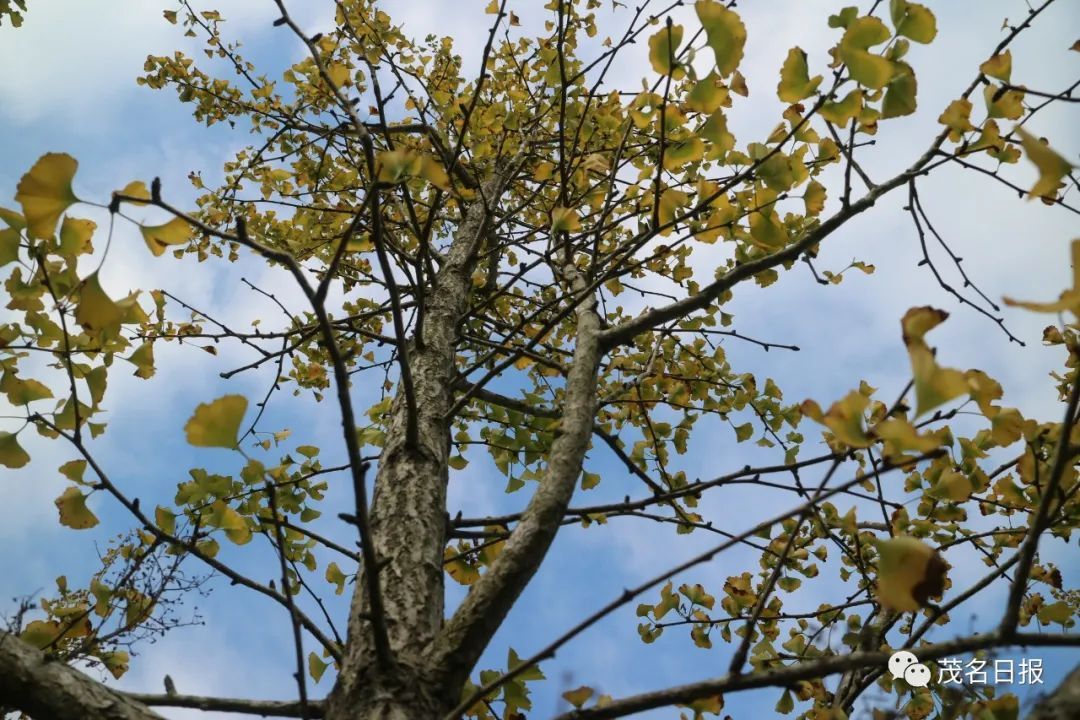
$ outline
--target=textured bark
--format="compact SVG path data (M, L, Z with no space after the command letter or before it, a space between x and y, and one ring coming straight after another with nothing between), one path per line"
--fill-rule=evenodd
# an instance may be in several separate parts
M494 207L513 170L508 167L505 174L497 175L482 187L487 204L479 200L471 204L439 271L425 308L422 343L411 342L408 351L416 404L417 447L406 446L407 405L401 393L395 398L378 468L370 517L373 542L379 560L386 628L394 660L391 668L378 668L375 662L367 593L363 591L365 569L353 595L343 667L328 703L326 717L332 720L391 720L440 716L458 700L441 680L443 674L429 664L425 655L442 627L444 616L443 553L447 531L446 490L448 481L449 431L445 417L453 402L453 382L458 326L468 307L474 258L490 225L490 207Z
M1080 664L1074 669L1051 694L1038 703L1035 709L1027 716L1027 720L1073 720L1080 717Z
M9 633L0 631L0 708L15 708L37 720L161 720L161 716L140 703L108 687L59 661L51 659L42 652Z
M577 328L573 360L566 382L561 425L550 450L543 479L493 566L476 582L441 634L433 653L434 662L450 674L450 686L460 687L491 639L542 562L558 530L579 478L595 420L599 363L603 353L598 340L601 327L593 297L587 297L576 309ZM563 269L576 294L586 289L586 281L569 265Z

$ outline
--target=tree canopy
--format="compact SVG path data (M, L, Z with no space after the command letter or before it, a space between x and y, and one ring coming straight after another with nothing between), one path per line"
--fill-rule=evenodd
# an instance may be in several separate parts
M1020 701L1008 686L945 683L946 659L991 658L1004 649L1078 646L1076 577L1046 555L1047 546L1074 548L1080 513L1080 239L1050 239L1063 265L1071 257L1072 288L1045 286L1044 297L1004 298L968 273L953 239L940 232L927 182L946 171L1024 207L1074 218L1079 186L1069 154L1039 132L1041 117L1076 102L1075 89L1012 73L1017 43L1069 13L1053 0L1033 4L986 41L984 61L972 68L920 66L922 47L947 42L931 7L906 0L866 3L820 14L833 44L822 54L779 48L768 85L744 76L751 38L783 36L730 1L625 4L587 0L460 2L486 29L478 67L466 66L452 36L413 37L390 1L328 0L321 31L295 16L295 3L272 0L280 73L253 63L222 12L182 0L162 18L205 52L149 55L137 84L173 94L200 124L228 126L242 144L217 170L190 173L194 203L159 178L138 178L101 196L84 189L75 156L45 147L0 211L0 262L7 307L0 328L0 460L12 483L34 482L28 468L65 477L56 519L72 531L127 527L101 550L96 567L56 567L56 588L21 588L0 641L0 705L34 718L155 718L154 706L345 720L526 718L555 655L603 621L631 653L705 653L709 669L679 685L608 694L581 669L558 720L622 717L659 708L688 719L727 715L738 693L756 691L761 712L828 720L857 716L1015 719ZM839 379L835 396L793 397L781 373L756 369L735 346L789 355L788 374L799 374L798 346L734 312L735 298L753 291L763 304L794 274L810 276L825 294L853 275L906 303L886 352L909 368L896 386L873 387L861 373ZM209 589L272 604L292 646L287 700L197 696L116 689L144 643L189 624L188 607ZM638 529L662 525L668 566L660 573L598 582L578 622L488 668L493 637L515 630L515 608L559 542ZM174 347L214 356L228 345L245 361L184 390L186 415L168 418L188 444L159 504L125 470L100 459L105 443L166 443L110 431L126 408L109 400L118 374L168 384ZM979 319L988 344L1025 346L1006 318L1046 313L1041 342L1057 351L1060 370L1044 381L1061 404L1054 417L1028 417L984 369L957 367L943 349L955 312ZM921 268L884 267L827 254L836 235L899 195ZM177 268L177 286L118 292L102 279L121 226L135 228L150 255ZM269 284L230 274L261 302L218 315L211 298L184 295L183 276L254 263L273 269ZM290 394L334 419L335 436L275 424L274 407ZM891 170L873 159L897 127L928 115L934 129ZM475 472L505 488L507 513L469 502ZM734 115L760 101L780 112L750 136L736 137ZM911 649L933 676L928 684L888 672L891 653ZM956 86L941 108L922 102L918 87L929 75ZM963 614L984 596L998 615L973 630ZM0 1L0 19L18 28L36 9ZM969 218L970 234L995 239L991 212ZM909 291L914 273L934 278L934 294ZM740 525L712 513L745 502ZM1049 50L1075 65L1080 44ZM722 563L722 583L697 575ZM805 336L839 352L840 338ZM817 319L784 309L810 328Z

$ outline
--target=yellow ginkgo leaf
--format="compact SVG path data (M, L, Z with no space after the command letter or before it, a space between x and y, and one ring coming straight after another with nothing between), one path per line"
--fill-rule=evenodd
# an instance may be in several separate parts
M11 230L19 231L26 228L26 219L20 214L6 208L0 207L0 218Z
M819 112L822 118L842 128L846 127L848 122L858 116L863 106L863 91L856 89L848 93L842 100L826 102L822 106Z
M174 218L165 224L156 226L140 226L141 233L147 246L155 256L161 256L168 246L184 244L190 240L192 235L192 228L186 221L180 218Z
M1071 246L1073 281L1073 287L1064 291L1055 302L1042 302L1018 301L1005 296L1004 301L1007 305L1020 307L1037 312L1057 312L1068 311L1080 319L1080 238L1072 241Z
M699 0L695 4L696 13L706 32L707 43L713 51L715 56L717 72L723 77L735 72L742 58L747 37L746 27L737 13L729 9L722 3L715 0Z
M726 105L730 105L730 94L727 88L723 85L719 76L713 71L708 76L696 82L686 98L685 105L688 110L709 114L716 112L720 108Z
M194 413L185 426L186 440L192 445L200 447L214 447L233 448L237 444L239 428L247 409L248 401L243 395L225 395L211 402L198 405Z
M409 150L401 149L397 150L379 152L376 161L376 172L378 181L388 183L397 183L409 177L419 174L423 168L423 164L421 156Z
M441 162L430 156L426 155L422 158L420 170L420 175L431 183L440 190L449 191L451 187L450 179Z
M99 522L97 517L92 513L86 505L86 497L77 487L68 487L54 502L59 512L59 520L61 524L74 529L86 529L96 526Z
M576 689L562 693L562 697L574 707L579 709L583 707L586 702L593 696L594 690L587 686L583 686Z
M105 292L100 283L98 273L94 272L83 281L78 303L75 310L76 321L86 330L95 332L119 326L127 311L125 306L112 300Z
M72 181L78 166L77 161L68 154L50 153L41 157L27 174L23 175L17 187L16 199L22 206L28 232L37 239L47 239L53 235L60 217L67 208L79 201L72 190Z
M226 536L234 543L240 545L245 544L251 540L252 534L244 518L223 500L216 500L212 506L209 520L210 524L225 531Z
M137 198L141 200L149 201L152 197L150 192L143 181L133 181L114 194L124 196L127 198ZM144 205L148 203L137 200L127 199L126 202L130 202L137 205Z
M322 660L315 652L311 652L308 657L308 667L309 673L314 681L318 683L330 664Z
M661 75L671 75L674 79L679 80L684 76L685 72L676 61L677 49L682 41L684 29L682 25L673 25L669 23L649 38L649 57L653 70Z
M945 590L947 565L938 552L922 541L909 536L899 536L889 540L875 542L879 555L876 591L878 600L884 607L900 612L914 611L926 605L930 598L940 597Z
M903 36L920 43L930 43L935 37L937 32L935 16L926 6L904 0L890 0L890 12L892 21L898 35Z
M130 656L127 651L119 650L102 652L97 656L106 668L114 677L118 679L124 675L129 668Z
M331 63L326 69L329 77L334 86L339 89L351 84L352 79L350 69L343 63Z
M1064 177L1073 168L1072 164L1052 149L1045 142L1029 133L1022 127L1017 126L1014 131L1020 136L1023 149L1025 154L1036 166L1039 172L1039 177L1036 183L1031 189L1028 195L1029 199L1040 196L1053 197L1056 193Z
M59 249L61 254L69 256L77 256L93 252L92 237L93 233L97 226L92 220L65 217L61 225L59 236L60 240Z
M872 16L857 18L848 27L839 45L839 57L847 66L852 79L869 88L880 89L886 85L894 73L894 65L890 60L869 52L869 48L889 40L890 32L881 20Z
M817 403L812 400L805 401L800 408L804 415L829 428L840 441L851 447L868 447L873 441L867 434L863 424L863 415L870 401L867 396L857 391L852 391L843 399L833 404L826 413L822 413Z
M820 74L811 78L809 74L806 54L800 47L794 47L789 50L780 72L780 80L777 90L780 101L791 103L796 103L812 95L817 89L823 78Z
M579 215L575 209L566 207L554 207L551 213L551 232L577 232L581 228Z
M1011 51L1007 50L1002 53L993 56L979 66L979 70L984 74L1000 80L1006 83L1010 82L1012 65Z
M940 367L935 360L934 354L923 338L924 334L948 318L948 312L925 306L910 309L902 320L903 338L908 350L913 373L916 402L916 416L921 415L955 398L968 392L969 388L963 373L954 369Z

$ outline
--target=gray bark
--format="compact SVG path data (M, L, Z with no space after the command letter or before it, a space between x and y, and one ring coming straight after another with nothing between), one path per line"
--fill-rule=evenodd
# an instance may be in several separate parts
M160 716L144 705L108 687L62 662L51 658L41 651L8 632L0 631L0 707L16 708L36 720L162 720Z

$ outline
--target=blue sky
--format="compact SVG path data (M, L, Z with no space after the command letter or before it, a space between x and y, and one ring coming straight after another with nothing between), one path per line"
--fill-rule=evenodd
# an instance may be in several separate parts
M139 88L134 81L146 56L194 46L161 18L161 2L115 0L107 13L95 4L60 0L31 8L22 30L0 29L0 146L0 206L10 206L19 176L44 152L69 152L81 161L76 190L100 199L132 180L161 176L166 194L182 206L195 198L186 175L199 169L209 185L231 153L251 140L244 132L196 124L170 92ZM799 354L728 342L728 359L735 368L776 379L790 402L812 397L825 405L865 380L891 398L909 377L898 321L909 305L932 304L953 314L932 338L944 365L981 368L1005 385L1005 402L1042 421L1060 416L1048 375L1062 359L1038 341L1049 318L1006 308L1007 324L1028 346L1011 345L991 322L954 302L918 264L918 243L898 192L843 228L823 246L818 268L839 270L854 258L877 265L877 274L850 276L840 286L821 288L798 266L767 292L741 288L729 308L741 333L802 347ZM117 482L149 506L169 499L192 465L235 473L241 463L226 452L196 452L185 444L181 430L194 405L228 391L262 397L268 375L248 372L226 383L217 374L252 359L240 346L222 344L216 357L188 348L158 345L156 378L148 382L114 373L106 400L111 429L93 449ZM503 667L509 645L524 657L629 586L714 544L711 535L676 536L670 528L621 518L599 528L567 528L480 666ZM919 192L933 220L988 295L1043 299L1069 284L1067 241L1076 234L1076 219L1059 209L1023 202L990 181L947 168L926 179ZM167 672L185 694L293 697L289 624L282 608L217 582L213 594L197 602L206 625L180 629L142 651L121 687L156 692ZM77 584L95 561L96 549L130 526L125 515L106 503L92 504L103 523L91 531L77 532L58 526L52 501L65 487L55 467L72 456L65 447L36 440L26 443L35 461L21 471L0 470L1 593L4 599L52 587L54 576L65 573ZM1020 0L930 2L938 17L938 41L910 52L919 80L919 113L883 124L875 146L864 151L867 171L883 179L910 163L937 130L937 114L963 89L999 38L1002 19L1021 20L1027 8ZM650 647L639 643L632 604L577 639L543 668L551 681L537 688L535 718L552 714L560 691L587 683L615 697L724 673L727 649L695 649L685 634L670 631ZM284 275L254 263L193 262L151 257L136 232L120 224L101 275L114 297L133 289L162 287L236 325L274 312L270 304L239 282L245 276L298 310L301 298ZM787 48L799 44L818 65L835 36L824 21L843 2L740 3L750 35L743 67L752 100L732 110L729 123L741 143L765 138L782 109L773 89ZM1059 3L1014 50L1014 81L1051 91L1068 85L1080 69L1080 54L1066 52L1080 20L1077 4ZM487 0L388 2L388 9L413 37L449 32L468 67L477 67ZM230 37L242 39L250 60L275 68L299 58L301 50L285 32L270 27L275 14L271 0L230 0L205 6L222 10ZM319 445L327 465L343 457L335 406L278 393L260 429L292 429L288 443ZM505 481L478 452L467 468L451 477L451 511L473 516L520 509L530 489L506 496ZM688 454L678 460L689 476L706 478L770 457L760 449L737 444L726 429L702 423ZM737 488L703 501L703 515L736 532L793 500L788 495ZM605 478L601 487L574 499L579 505L641 492L625 472L596 448L587 467ZM756 555L735 549L684 577L719 595L725 577L757 566ZM1032 125L1070 159L1080 155L1080 138L1068 110L1049 108ZM962 633L998 618L1001 589L958 612L950 632ZM257 541L231 557L265 581L277 573L266 545ZM740 719L776 703L777 691L730 697L727 712ZM618 84L634 88L648 68L638 47L620 64ZM823 583L808 583L786 605L807 610L834 596ZM326 25L332 3L291 3L312 31ZM1059 545L1048 549L1070 581L1080 569L1075 550ZM955 589L977 578L982 566L951 557ZM1049 683L1078 658L1042 651ZM527 24L541 17L539 3L511 2ZM1010 175L1023 187L1032 184L1035 171L1023 161ZM343 483L331 483L330 506L349 507ZM711 278L713 265L705 252L694 260L698 279ZM347 530L328 520L321 529L348 542ZM163 710L169 718L209 717L192 711ZM79 207L73 213L106 223L103 214ZM330 604L344 624L345 597ZM453 604L462 594L451 582L447 600ZM375 398L358 387L358 406ZM678 717L671 709L647 717ZM312 694L330 689L326 678Z

